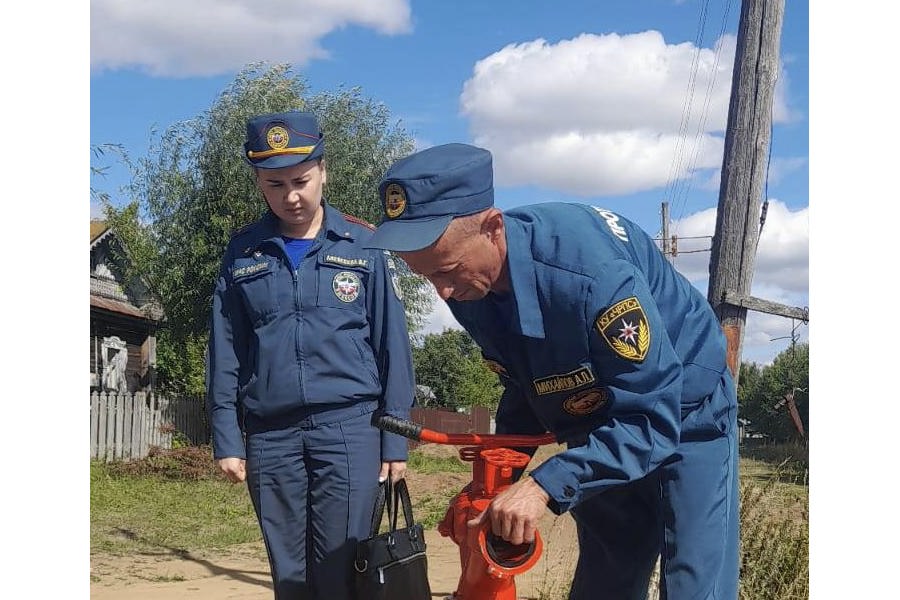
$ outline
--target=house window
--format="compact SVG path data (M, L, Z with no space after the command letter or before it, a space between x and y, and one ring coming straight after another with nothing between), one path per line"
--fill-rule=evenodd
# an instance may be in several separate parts
M102 380L102 388L107 391L128 392L128 387L126 376L126 371L128 359L127 343L116 336L102 338L101 353L103 363Z

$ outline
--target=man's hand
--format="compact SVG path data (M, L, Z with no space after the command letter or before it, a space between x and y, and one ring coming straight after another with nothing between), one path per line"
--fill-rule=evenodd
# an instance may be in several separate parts
M244 482L246 478L245 459L234 457L228 457L217 460L218 467L224 472L228 480L234 483Z
M486 518L490 519L492 531L495 535L514 545L533 542L538 522L546 510L549 494L530 477L524 477L497 495L480 515L466 524L470 527L479 527Z
M379 477L379 482L384 482L389 475L392 483L395 483L405 476L407 465L406 461L390 461L388 462L382 462Z

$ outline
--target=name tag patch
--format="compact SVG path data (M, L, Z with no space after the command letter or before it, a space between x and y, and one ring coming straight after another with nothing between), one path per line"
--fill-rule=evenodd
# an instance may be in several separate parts
M362 258L354 258L342 257L334 255L326 255L322 260L322 262L345 267L355 267L366 268L369 260Z
M593 383L595 379L594 375L589 367L582 367L568 373L562 374L552 375L534 380L533 384L536 394L541 395L550 394L562 391L569 391Z
M261 271L268 270L269 266L268 262L261 262L233 269L232 274L233 279L235 279L257 273Z

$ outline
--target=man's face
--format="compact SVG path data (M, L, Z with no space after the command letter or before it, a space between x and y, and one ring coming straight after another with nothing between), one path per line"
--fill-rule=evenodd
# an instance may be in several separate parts
M323 161L313 160L289 167L277 169L256 169L257 184L272 211L288 226L303 226L313 221L319 211L327 175Z
M445 300L451 298L458 301L478 300L485 297L494 287L501 275L504 259L496 232L491 232L484 228L480 231L466 234L456 227L454 221L436 243L421 250L410 252L398 252L399 256L405 261L412 271L427 278L434 286L439 296ZM502 225L499 235L503 236Z

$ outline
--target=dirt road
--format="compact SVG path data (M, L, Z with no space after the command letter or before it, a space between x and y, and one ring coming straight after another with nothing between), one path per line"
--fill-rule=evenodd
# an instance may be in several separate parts
M93 555L91 562L91 599L100 600L271 600L272 596L268 565L261 542L232 548L227 554L183 554L165 553L124 557ZM516 578L517 595L523 599L564 598L577 555L577 547L574 524L568 514L557 518L548 512L540 529L544 544L544 552L535 567ZM458 547L450 540L441 536L436 530L427 530L426 535L429 575L433 599L443 599L456 589L460 572Z

